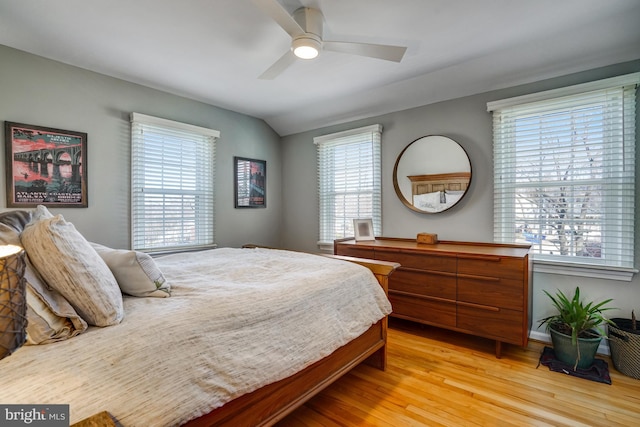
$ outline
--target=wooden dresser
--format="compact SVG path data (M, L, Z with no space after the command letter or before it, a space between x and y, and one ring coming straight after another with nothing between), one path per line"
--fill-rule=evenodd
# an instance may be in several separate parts
M496 340L496 356L500 358L502 342L526 346L531 325L531 313L532 269L529 245L520 245L443 241L433 244L420 244L412 239L390 238L380 237L373 241L337 240L334 244L334 254L395 262L401 265L389 278L389 298L393 307L392 316Z

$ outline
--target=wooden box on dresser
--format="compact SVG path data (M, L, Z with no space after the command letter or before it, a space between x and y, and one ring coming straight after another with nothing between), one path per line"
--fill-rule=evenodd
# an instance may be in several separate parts
M379 237L371 241L356 241L352 239L335 240L334 254L396 262L402 265L389 277L389 298L393 307L392 316L496 340L496 356L501 357L501 344L506 342L526 347L531 324L532 261L530 255L530 245L440 241L434 244L421 244L412 239Z

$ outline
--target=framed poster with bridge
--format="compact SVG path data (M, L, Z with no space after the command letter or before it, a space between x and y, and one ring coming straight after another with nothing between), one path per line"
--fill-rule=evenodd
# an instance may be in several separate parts
M56 207L87 207L87 167L86 163L87 143L87 133L71 131L5 121L5 147L7 207L33 207L37 205Z

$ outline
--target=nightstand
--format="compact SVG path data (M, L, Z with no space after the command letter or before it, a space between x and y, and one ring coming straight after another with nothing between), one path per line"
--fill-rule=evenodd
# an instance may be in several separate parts
M97 414L93 415L78 422L72 425L71 427L118 427L111 416L106 410Z

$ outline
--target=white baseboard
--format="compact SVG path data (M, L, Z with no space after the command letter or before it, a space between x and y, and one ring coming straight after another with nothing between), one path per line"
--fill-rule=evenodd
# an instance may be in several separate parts
M529 338L533 340L543 342L551 345L551 338L549 334L543 332L537 331L530 331ZM603 339L598 348L597 353L603 355L609 356L610 352L607 339Z
M544 343L551 344L551 339L549 334L537 331L536 331L531 330L529 335L529 339L542 342Z

